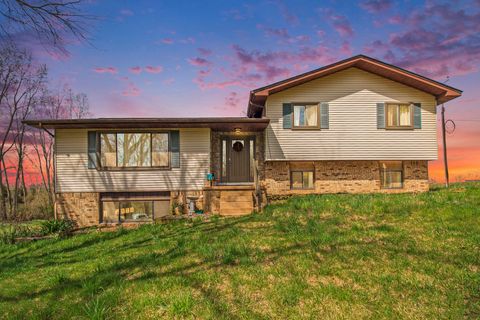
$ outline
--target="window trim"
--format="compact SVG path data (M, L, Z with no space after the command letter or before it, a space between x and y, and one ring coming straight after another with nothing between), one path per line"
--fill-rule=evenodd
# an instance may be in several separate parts
M388 171L383 169L382 167L382 163L384 162L388 162L389 160L384 160L386 161L379 161L378 163L380 171L380 187L381 189L390 190L397 190L404 189L405 171L405 162L401 160L391 160L389 161L397 161L401 162L401 170L399 169L392 170L388 170L390 172L400 172L401 174L401 186L399 187L390 187L383 185L384 177L384 171Z
M291 130L320 130L321 128L320 123L321 119L320 114L320 102L292 102L291 105ZM315 126L296 126L295 123L295 106L312 106L312 105L316 107L317 109L317 125Z
M410 102L385 102L384 114L385 120L385 129L388 130L413 130L414 128L414 104ZM392 105L398 105L399 107L402 105L406 105L409 107L410 117L410 125L406 126L407 125L389 126L388 123L388 107ZM400 115L400 109L399 111L399 117Z
M292 170L291 168L290 173L290 189L293 190L315 190L315 171L314 169L308 170L294 169ZM303 185L304 180L303 179L303 173L305 172L312 172L313 176L313 186L310 188L304 188ZM293 185L293 173L296 173L294 172L298 172L302 173L302 187L300 188L295 188Z
M171 161L172 156L171 145L171 132L163 130L159 131L149 131L127 130L109 130L107 131L97 131L97 137L98 141L97 146L97 151L99 155L99 168L96 170L103 171L138 171L161 170L172 170ZM150 148L150 166L118 166L118 134L149 134ZM152 144L152 134L162 134L160 133L167 134L168 140L168 166L152 166L153 157L152 156L153 151ZM117 166L113 167L109 166L103 166L101 160L102 153L101 146L101 134L115 134L116 152L116 162Z

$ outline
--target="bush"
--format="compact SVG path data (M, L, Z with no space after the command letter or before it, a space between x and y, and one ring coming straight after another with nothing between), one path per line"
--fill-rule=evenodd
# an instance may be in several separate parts
M26 221L38 219L52 219L54 214L53 206L49 203L49 199L48 194L43 187L32 185L28 190L26 198L20 197L19 202L18 212L14 218L19 221Z
M16 228L12 227L14 226L10 226L3 229L0 229L0 242L4 244L14 244L17 236L16 233Z
M12 224L0 229L0 243L7 244L14 244L17 238L22 237L30 237L39 235L39 230L25 225L16 224Z
M74 222L71 220L65 219L61 219L63 220L49 220L42 222L41 227L41 232L43 235L56 234L63 235L67 235L71 233L75 226Z

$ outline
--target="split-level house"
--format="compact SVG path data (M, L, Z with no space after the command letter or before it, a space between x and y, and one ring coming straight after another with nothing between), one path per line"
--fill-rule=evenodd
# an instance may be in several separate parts
M55 136L55 187L57 216L75 220L79 226L113 223L148 221L189 210L188 203L194 203L195 210L224 215L249 213L271 200L295 194L423 192L429 190L428 161L437 159L437 126L436 107L461 95L461 91L436 81L366 56L360 55L251 91L248 103L247 117L179 118L107 118L64 120L27 120L26 124L49 131Z

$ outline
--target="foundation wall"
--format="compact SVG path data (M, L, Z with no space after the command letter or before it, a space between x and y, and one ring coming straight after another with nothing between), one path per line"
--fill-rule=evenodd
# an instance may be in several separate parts
M268 196L277 195L304 194L314 193L318 194L331 193L370 193L374 192L389 193L416 192L424 192L429 190L428 173L428 161L423 160L419 161L404 161L404 179L403 188L399 189L382 189L380 181L380 167L378 161L315 161L307 162L267 161L265 164L265 180L261 183ZM297 165L302 166L309 166L314 168L314 188L307 190L291 190L290 174L291 170Z

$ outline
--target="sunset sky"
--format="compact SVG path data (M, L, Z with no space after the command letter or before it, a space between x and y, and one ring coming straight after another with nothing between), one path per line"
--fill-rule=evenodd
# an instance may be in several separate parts
M30 39L28 43L38 59L49 66L50 77L53 83L69 83L76 91L88 94L92 113L96 117L143 117L240 116L245 115L248 94L251 89L358 54L365 54L443 82L450 76L448 84L464 91L463 96L446 104L447 118L456 121L456 131L448 136L449 156L452 180L480 178L480 1L406 1L399 3L387 0L343 1L159 1L108 1L92 0L83 6L86 13L98 17L93 21L90 44L76 43L68 46L69 56L47 53ZM439 182L443 177L443 161L431 162L430 176Z

